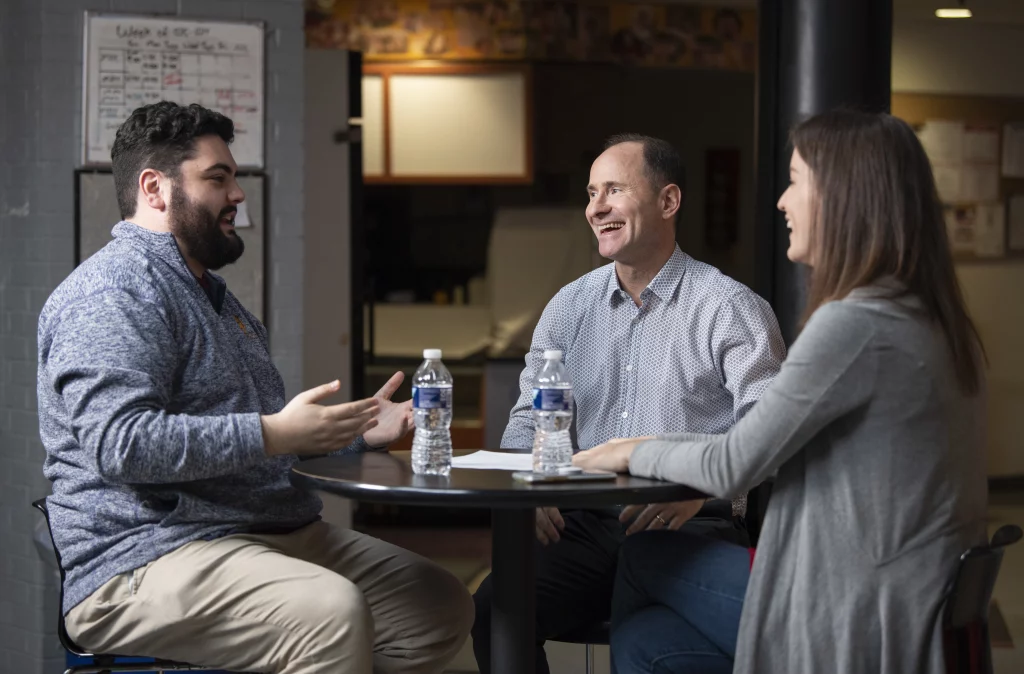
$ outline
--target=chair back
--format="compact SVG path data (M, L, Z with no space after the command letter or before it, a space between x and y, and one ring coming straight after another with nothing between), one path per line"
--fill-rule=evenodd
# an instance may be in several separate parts
M1006 547L1017 542L1022 536L1022 529L1015 525L1005 525L995 533L990 543L970 548L962 556L948 596L944 622L947 628L958 629L977 623L987 623L989 607L994 587Z
M991 598L1006 547L1020 540L1022 532L1019 526L1008 525L999 529L989 543L971 548L962 554L948 594L944 614L943 647L947 674L993 674L993 668L989 631L989 614Z
M774 483L774 477L770 477L747 493L746 525L751 548L757 548L758 542Z
M32 506L41 512L45 519L53 551L56 558L60 576L60 597L58 605L58 616L57 633L61 644L69 652L80 657L91 658L95 656L78 645L68 634L66 630L63 608L64 594L65 572L59 551L54 539L46 499L44 498L33 502Z

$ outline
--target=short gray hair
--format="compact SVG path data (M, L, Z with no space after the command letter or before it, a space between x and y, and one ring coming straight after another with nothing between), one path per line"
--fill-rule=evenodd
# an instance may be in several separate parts
M685 168L680 154L669 142L662 139L635 133L623 133L614 135L608 138L604 146L605 150L623 143L637 143L642 146L644 167L645 173L656 190L660 190L667 185L674 184L678 186L681 192L685 192Z

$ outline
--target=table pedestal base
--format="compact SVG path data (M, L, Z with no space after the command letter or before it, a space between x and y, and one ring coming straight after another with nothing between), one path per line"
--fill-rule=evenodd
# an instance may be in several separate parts
M492 593L491 656L491 674L532 674L535 670L536 630L535 570L534 566L535 509L492 509Z

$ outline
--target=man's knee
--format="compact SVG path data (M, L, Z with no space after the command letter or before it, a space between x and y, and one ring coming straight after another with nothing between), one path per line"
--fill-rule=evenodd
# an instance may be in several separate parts
M386 601L374 607L375 614L379 614L386 640L400 642L403 648L418 652L427 660L442 658L451 651L453 656L468 637L472 624L474 612L472 599L465 585L449 572L427 559L408 553L402 563L400 574L393 580L403 588L390 594Z
M650 657L646 647L651 635L649 630L650 626L645 624L644 620L636 615L625 616L623 622L615 625L610 635L611 656L614 663L615 671L621 674L639 671L647 671L651 668Z
M368 655L372 650L374 639L374 622L370 608L364 596L357 586L343 577L333 574L325 574L318 577L316 581L305 584L288 599L288 620L297 621L296 634L305 634L310 638L300 640L301 648L309 648L325 654L335 651L348 651L365 648Z
M452 574L431 562L426 562L418 572L425 583L434 590L437 601L437 615L440 622L446 626L450 638L456 641L460 647L468 636L474 621L475 612L474 601L465 585Z

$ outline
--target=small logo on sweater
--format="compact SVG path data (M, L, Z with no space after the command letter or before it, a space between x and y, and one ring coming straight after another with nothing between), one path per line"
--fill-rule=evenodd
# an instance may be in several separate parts
M236 314L234 317L238 325L244 334L249 336L249 332L246 326L238 315Z

